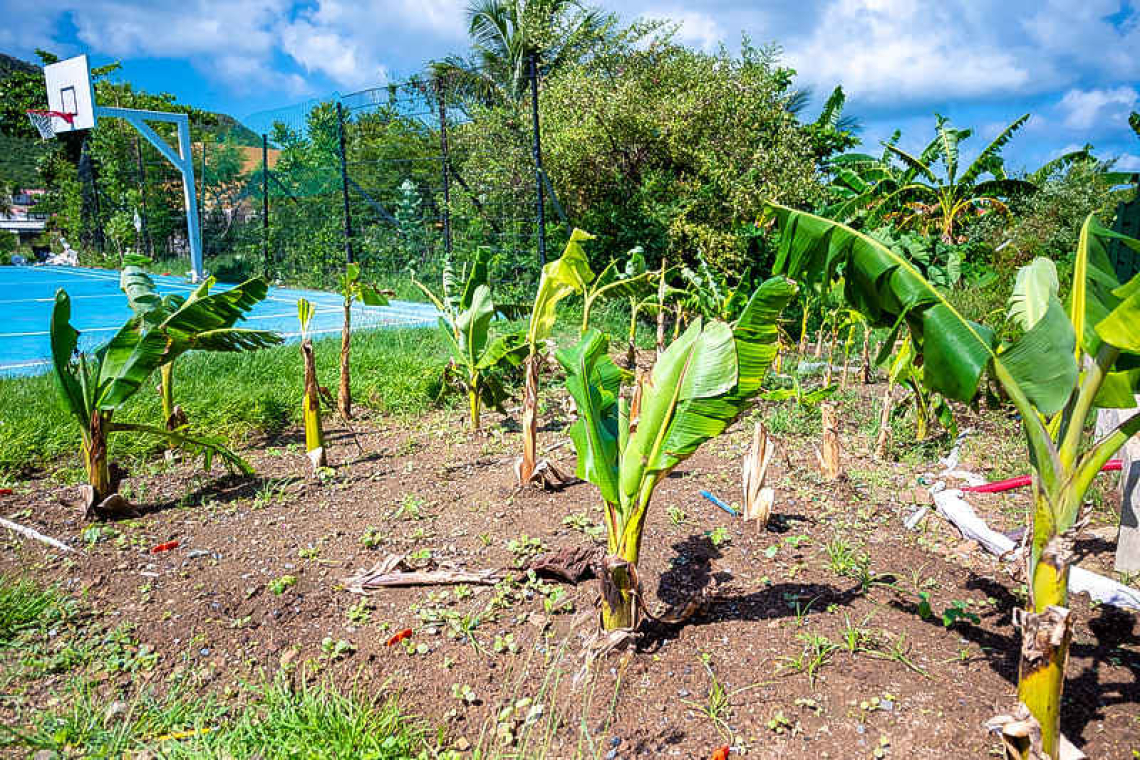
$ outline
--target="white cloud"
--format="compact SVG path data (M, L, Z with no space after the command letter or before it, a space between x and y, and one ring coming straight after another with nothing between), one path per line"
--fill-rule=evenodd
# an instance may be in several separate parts
M1063 124L1070 129L1079 130L1086 130L1109 125L1116 127L1126 122L1128 114L1140 101L1140 95L1135 88L1128 86L1122 86L1113 88L1082 90L1074 89L1067 91L1057 106L1063 117Z
M969 13L961 13L960 1L935 4L913 0L834 0L823 12L813 32L806 39L787 43L788 58L802 76L817 89L827 89L841 82L851 97L874 103L887 104L985 96L1032 88L1031 72L990 34L985 23L974 24Z
M695 10L671 9L655 9L642 15L645 19L661 20L679 25L676 37L678 41L699 49L709 51L715 48L726 39L725 31L712 16Z
M1140 155L1125 153L1119 156L1113 168L1118 171L1140 171Z

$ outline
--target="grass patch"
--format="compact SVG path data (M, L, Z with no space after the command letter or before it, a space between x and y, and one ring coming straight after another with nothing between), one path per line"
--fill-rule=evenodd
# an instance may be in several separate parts
M27 631L38 629L62 615L64 599L55 588L40 590L31 580L15 578L5 575L0 575L0 648L11 646L19 635Z
M240 445L252 435L277 433L300 421L303 364L296 344L289 344L257 352L240 354L191 354L176 362L174 388L176 401L186 412L195 430L225 437L231 444ZM418 413L430 406L440 391L440 371L447 358L446 350L433 328L364 330L353 335L353 398L361 405L387 412ZM65 463L78 467L79 428L59 403L51 374L0 380L0 451L0 473L17 473L66 458ZM319 382L336 393L339 373L339 337L330 337L316 342ZM157 424L162 414L159 396L144 389L128 402L115 419ZM152 438L116 434L110 440L112 459L122 461L149 456L159 449ZM157 375L147 383L157 386Z

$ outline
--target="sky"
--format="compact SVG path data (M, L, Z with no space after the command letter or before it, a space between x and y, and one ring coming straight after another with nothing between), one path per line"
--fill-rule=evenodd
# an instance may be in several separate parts
M847 112L861 120L863 145L870 153L897 128L903 131L902 146L916 151L933 138L935 112L949 117L954 125L974 127L977 135L963 145L963 156L971 157L1008 124L1026 112L1033 116L1005 150L1009 169L1033 169L1050 158L1091 142L1100 158L1116 158L1118 169L1140 170L1140 142L1126 125L1129 111L1140 110L1140 0L714 0L603 2L599 3L628 21L640 17L675 19L682 42L701 49L737 48L743 33L757 43L775 43L783 49L783 61L797 71L797 86L812 88L817 105L839 83L848 93ZM0 51L32 61L37 46L65 57L87 52L94 66L121 60L123 78L146 90L173 93L180 101L242 117L258 111L398 81L430 60L467 50L464 0L49 0L0 0Z

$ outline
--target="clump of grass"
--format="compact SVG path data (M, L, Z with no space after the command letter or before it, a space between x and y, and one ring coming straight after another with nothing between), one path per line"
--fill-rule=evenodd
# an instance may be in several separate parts
M54 588L40 589L30 580L0 574L0 647L10 646L19 634L41 627L64 611L64 601L62 595Z

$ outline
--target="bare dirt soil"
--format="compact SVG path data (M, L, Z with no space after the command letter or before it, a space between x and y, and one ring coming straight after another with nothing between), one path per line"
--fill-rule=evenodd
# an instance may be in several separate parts
M760 410L783 442L771 480L776 487L775 516L766 532L733 518L699 496L704 488L728 502L739 500L739 465L752 431L747 420L682 465L656 492L639 569L648 603L678 603L716 579L715 602L680 627L646 623L635 650L613 653L583 672L583 642L596 632L596 582L572 586L520 576L493 586L385 589L365 599L344 590L344 578L394 552L466 568L515 568L536 551L586 544L601 521L596 488L583 482L556 493L514 489L511 461L520 440L512 421L488 414L485 433L471 436L456 413L443 411L415 419L382 418L358 422L364 453L330 419L333 472L311 478L298 432L245 451L259 475L253 479L201 473L186 463L134 474L126 488L140 515L120 521L90 523L70 503L77 489L38 478L0 499L0 513L82 549L69 558L7 532L0 536L0 571L58 583L108 630L127 622L155 655L146 669L105 681L96 695L107 703L145 684L159 688L176 674L193 673L201 690L232 697L235 684L272 676L333 680L369 695L399 693L402 707L441 731L441 746L464 750L481 746L492 756L707 758L721 744L754 758L987 757L997 749L981 724L1014 706L1019 635L1010 622L1022 582L932 513L912 532L902 522L929 499L926 486L940 470L936 447L894 446L903 461L881 462L869 457L871 420L882 386L858 386L839 396L844 478L821 483L813 452L819 412L783 404ZM1092 758L1132 758L1140 747L1140 653L1136 616L1080 598L1073 601L1077 622L1065 696L1063 731ZM960 425L976 429L963 446L963 466L988 476L1019 474L1020 443L1013 420L961 410ZM47 676L19 687L20 699L0 705L0 720L17 724L55 703L63 676ZM1097 527L1080 546L1083 564L1102 571L1111 564L1112 499L1098 495ZM1028 494L970 497L1000 530L1023 524ZM566 418L552 394L539 446L560 445ZM572 472L573 450L564 444L550 455ZM151 548L172 540L178 547L153 555ZM404 628L413 632L400 643L387 643ZM1116 476L1104 477L1103 494L1110 494Z

